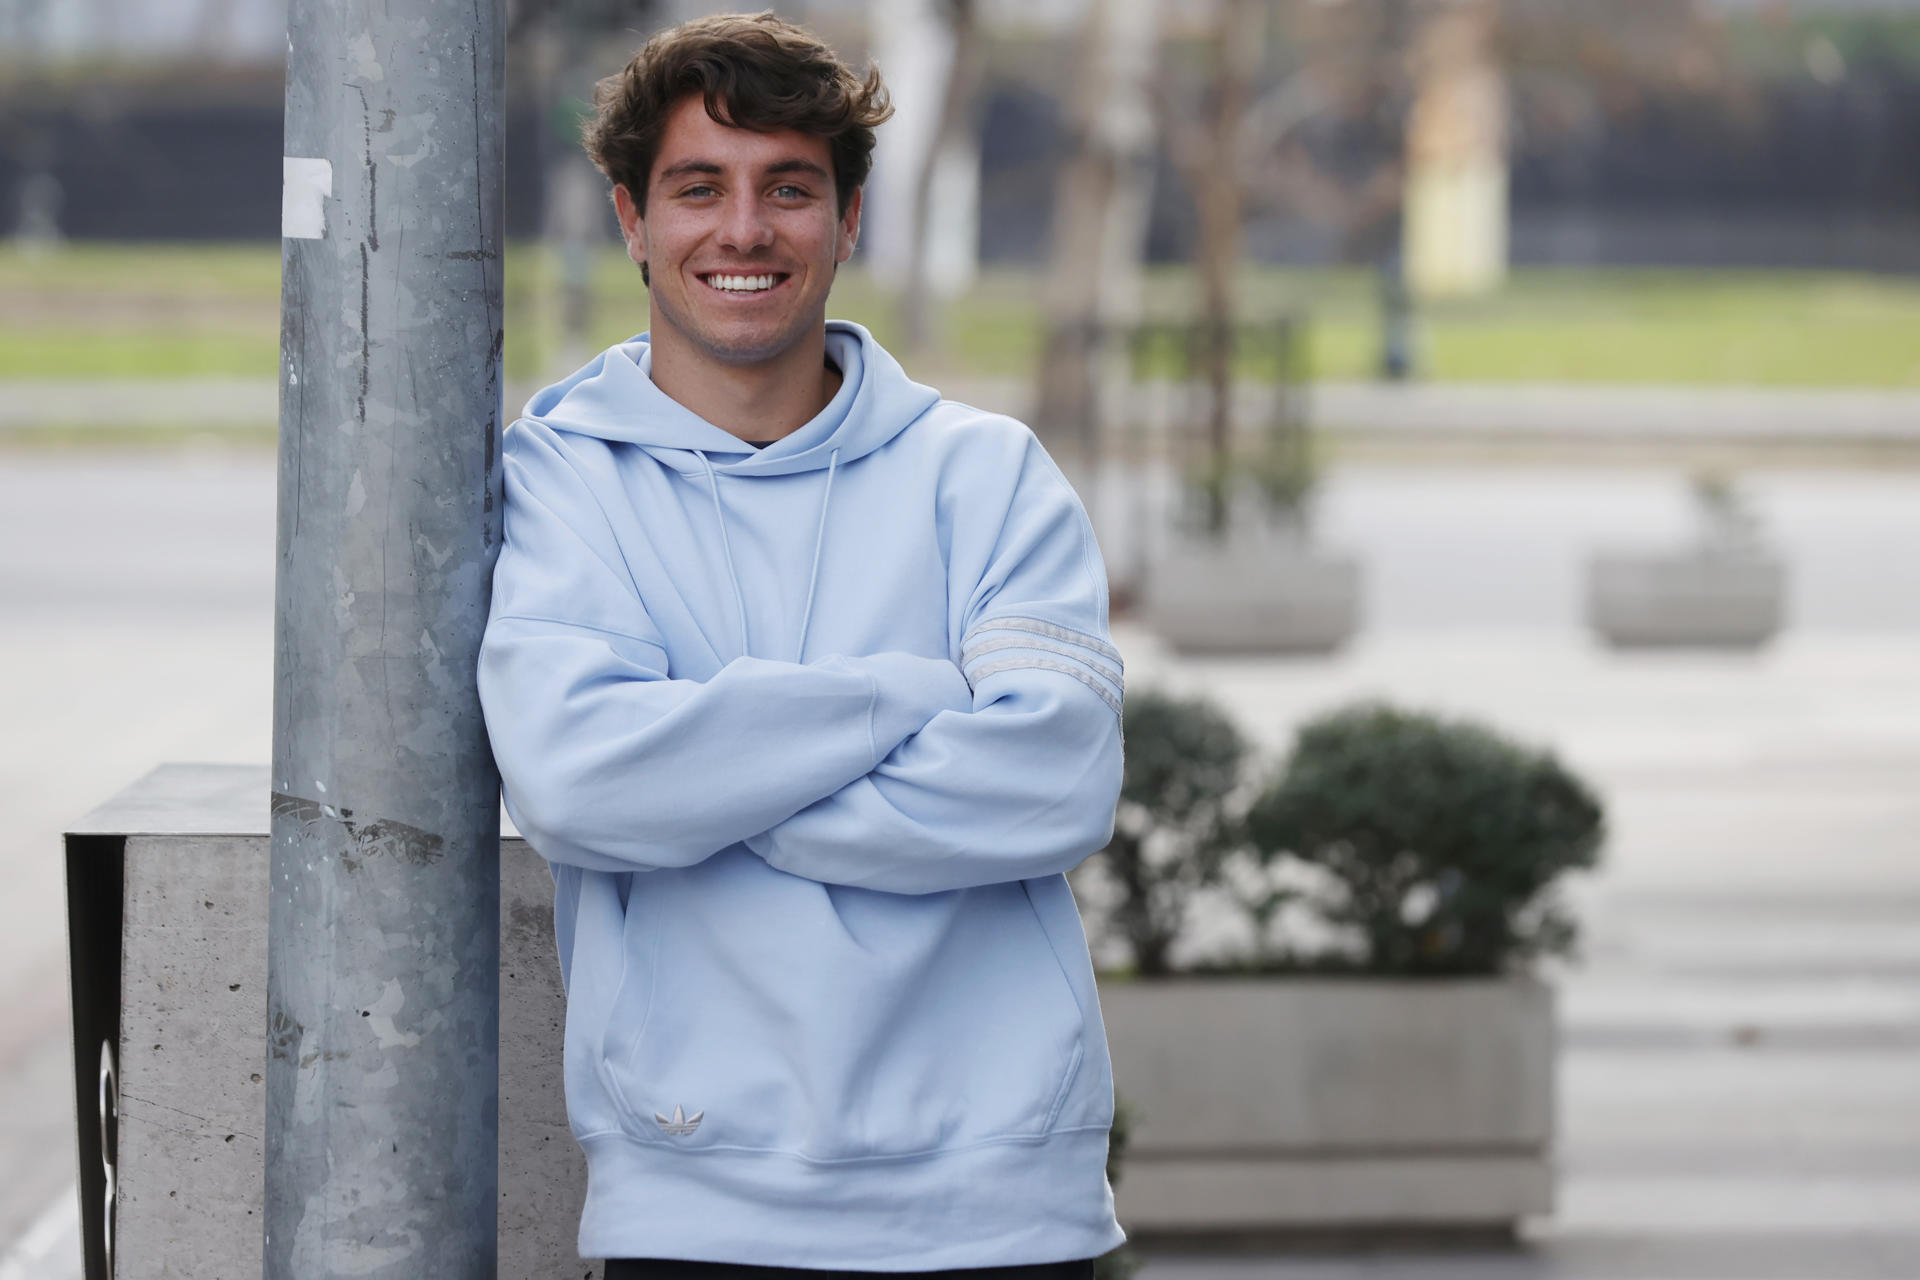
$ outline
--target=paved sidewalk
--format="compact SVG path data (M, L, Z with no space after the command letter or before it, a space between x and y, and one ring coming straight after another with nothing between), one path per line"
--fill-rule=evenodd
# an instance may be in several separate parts
M22 1235L9 1245L0 1244L0 1280L80 1280L83 1272L77 1193L70 1186L53 1200L31 1223Z

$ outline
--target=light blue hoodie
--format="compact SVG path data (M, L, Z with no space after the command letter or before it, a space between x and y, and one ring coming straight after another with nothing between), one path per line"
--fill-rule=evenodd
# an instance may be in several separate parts
M1108 841L1120 782L1122 663L1109 642L1104 568L1080 502L1027 428L918 386L859 326L832 321L826 342L844 385L816 419L761 452L699 418L653 386L645 336L613 348L534 399L505 435L505 537L479 669L480 692L511 818L555 872L557 944L569 991L564 1074L571 1124L587 1155L591 1180L578 1240L583 1257L660 1257L883 1271L999 1266L1094 1257L1122 1241L1104 1171L1113 1101L1109 1061L1085 937L1064 873Z

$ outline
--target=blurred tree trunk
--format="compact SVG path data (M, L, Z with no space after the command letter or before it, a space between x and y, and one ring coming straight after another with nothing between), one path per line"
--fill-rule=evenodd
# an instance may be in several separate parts
M201 0L192 22L194 46L202 50L219 49L223 36L235 26L237 0Z
M1153 163L1154 123L1150 87L1159 29L1159 0L1093 0L1077 41L1069 113L1070 152L1057 177L1049 275L1043 295L1045 330L1034 426L1052 446L1061 446L1083 478L1082 495L1092 506L1101 446L1100 388L1106 364L1124 358L1123 328L1137 320L1141 303L1141 272Z
M1407 189L1407 122L1410 112L1411 87L1408 72L1409 46L1413 32L1412 0L1386 0L1375 61L1380 79L1376 108L1377 144L1390 198L1374 231L1381 296L1380 376L1390 380L1406 380L1417 368L1413 310L1407 280L1404 231Z
M580 124L591 113L596 81L625 64L630 37L649 34L660 20L660 0L509 0L507 35L510 79L530 85L540 122L526 166L545 187L538 253L518 255L519 268L508 271L506 289L509 359L520 366L518 376L544 380L582 365L594 352L593 266L597 253L615 240L609 187L580 146Z
M976 0L944 0L942 7L950 29L952 51L937 125L931 142L921 156L913 190L911 241L901 307L906 349L912 354L924 354L935 342L929 256L933 215L932 202L936 175L949 148L961 138L971 119L984 59Z
M1234 355L1237 316L1236 277L1240 259L1243 187L1241 170L1243 130L1249 110L1252 82L1261 62L1266 10L1263 0L1225 0L1218 6L1211 55L1214 97L1204 130L1184 152L1181 167L1194 194L1199 218L1197 246L1200 312L1193 333L1192 363L1200 370L1207 389L1204 426L1207 454L1201 489L1203 528L1217 536L1225 532L1229 518L1233 416Z

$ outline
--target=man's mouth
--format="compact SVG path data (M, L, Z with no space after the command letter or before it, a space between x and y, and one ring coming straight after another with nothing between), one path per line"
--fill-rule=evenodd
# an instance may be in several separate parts
M698 277L709 286L717 290L732 294L747 295L765 292L776 287L788 278L786 273L741 274L733 273L705 273Z

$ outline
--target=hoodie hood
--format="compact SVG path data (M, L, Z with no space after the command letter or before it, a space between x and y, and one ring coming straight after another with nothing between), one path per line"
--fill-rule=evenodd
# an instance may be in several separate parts
M756 478L825 471L804 604L792 650L795 662L803 660L818 581L836 470L883 446L940 401L937 391L909 380L899 364L861 326L846 321L828 321L825 353L842 373L841 385L829 403L811 420L787 436L761 449L705 420L661 391L651 379L651 348L646 333L608 349L569 378L535 393L523 415L557 431L635 444L662 465L703 485L711 501L734 607L736 639L741 655L752 653L753 626L733 547L733 534L718 480L721 475Z
M745 476L776 476L827 468L835 458L843 466L886 444L940 400L936 390L910 380L896 360L860 325L842 320L827 321L826 352L843 376L839 390L818 415L790 435L762 449L705 420L659 390L652 381L650 340L645 333L607 349L570 377L540 390L528 402L523 416L541 421L552 429L638 445L660 463L688 476L709 471Z

